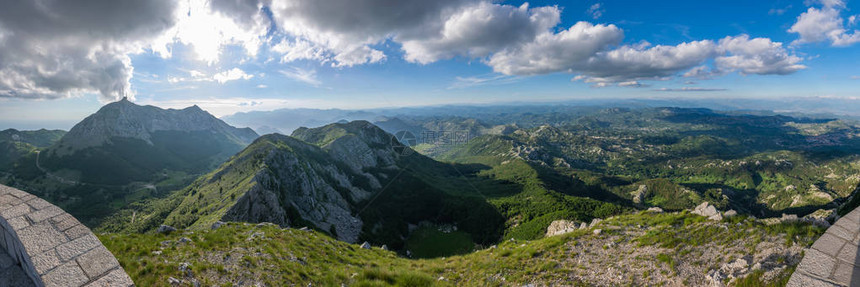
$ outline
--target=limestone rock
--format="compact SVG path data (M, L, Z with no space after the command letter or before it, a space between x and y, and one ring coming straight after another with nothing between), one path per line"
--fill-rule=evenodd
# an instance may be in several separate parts
M217 229L226 224L226 223L221 221L217 221L211 225L211 229Z
M636 190L632 192L633 196L633 199L632 197L633 202L637 204L641 204L643 202L648 189L647 185L640 185L637 190Z
M371 249L371 247L370 243L365 241L365 242L360 245L361 248L366 249Z
M712 205L708 202L704 202L696 207L691 213L699 215L706 217L711 220L718 221L722 220L723 218L719 211Z
M177 230L177 229L171 226L167 225L160 225L157 230L158 233L167 234L168 234Z
M658 207L652 207L647 209L648 212L661 213L665 212L664 211L662 208Z
M547 229L545 236L548 237L568 233L578 229L579 225L575 222L566 220L556 220L551 223Z
M737 216L738 213L735 210L731 209L733 210L729 210L724 213L723 216L727 218Z

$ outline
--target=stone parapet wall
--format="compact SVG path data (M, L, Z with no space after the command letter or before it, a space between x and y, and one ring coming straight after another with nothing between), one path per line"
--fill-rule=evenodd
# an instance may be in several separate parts
M860 244L860 208L858 208L841 218L822 235L805 253L804 257L791 277L787 285L791 287L798 286L810 287L817 286L860 286L860 252L858 248Z
M58 207L30 194L4 185L0 185L0 245L24 270L37 286L133 286L133 282L114 257L88 228Z

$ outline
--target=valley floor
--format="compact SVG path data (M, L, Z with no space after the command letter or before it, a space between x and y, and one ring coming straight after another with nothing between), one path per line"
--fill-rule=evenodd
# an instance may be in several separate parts
M369 250L333 239L319 232L277 227L271 224L230 223L213 230L188 230L168 234L101 234L100 239L117 257L125 269L139 286L175 284L191 287L197 283L207 286L339 286L519 286L527 284L538 286L613 286L624 285L663 286L726 284L737 286L753 286L784 285L803 255L803 248L808 246L823 232L822 228L799 222L766 225L755 219L741 216L714 222L688 213L654 213L642 212L611 217L592 227L557 236L530 241L509 240L473 253L458 256L415 260L375 247Z

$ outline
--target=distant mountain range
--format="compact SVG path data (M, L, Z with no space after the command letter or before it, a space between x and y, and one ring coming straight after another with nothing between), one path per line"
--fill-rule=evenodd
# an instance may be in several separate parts
M341 121L365 120L377 123L396 117L405 118L447 117L452 116L476 119L482 119L486 116L496 117L502 114L518 114L527 113L542 114L572 110L590 110L613 107L639 108L654 107L705 108L720 111L742 111L747 113L770 114L781 114L795 116L834 117L860 119L860 110L855 108L860 105L860 99L854 98L824 97L808 97L803 98L662 98L620 99L616 98L598 99L584 99L550 102L522 102L476 105L452 105L417 107L369 109L361 110L324 109L282 109L271 111L262 111L242 112L222 117L224 121L235 126L249 127L261 134L276 133L288 134L300 127L318 127L329 123Z

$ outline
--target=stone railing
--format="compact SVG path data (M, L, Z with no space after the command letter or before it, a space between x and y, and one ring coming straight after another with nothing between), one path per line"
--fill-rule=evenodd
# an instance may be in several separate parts
M811 248L806 250L804 257L791 277L787 286L860 286L860 252L858 248L860 244L860 208L857 208L840 219L832 226L813 244Z
M9 187L0 185L0 245L34 282L35 286L133 286L133 282L121 267L116 259L90 230L73 217L58 207L28 193Z

